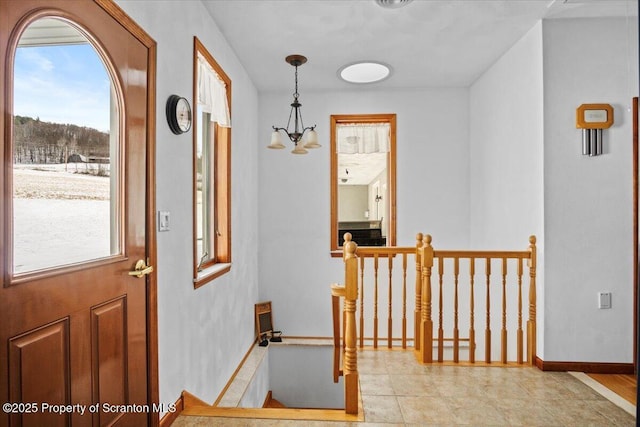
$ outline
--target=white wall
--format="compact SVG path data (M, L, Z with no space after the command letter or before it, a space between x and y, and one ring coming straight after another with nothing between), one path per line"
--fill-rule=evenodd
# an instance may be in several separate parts
M545 197L545 360L555 361L632 362L633 325L632 308L633 304L632 155L631 99L638 94L637 20L611 19L554 20L543 21L544 64L544 165ZM615 125L605 132L604 155L592 158L581 156L581 131L575 128L575 110L582 103L608 103L614 106ZM613 292L613 309L599 310L597 305L597 291Z
M538 334L540 338L544 321L544 267L544 252L543 121L543 80L542 23L540 21L470 87L470 137L469 141L471 192L470 221L471 246L481 249L503 249L524 250L529 246L529 235L536 235L538 248L538 276L537 281L539 308L537 318L539 322ZM541 358L544 354L543 340L538 338L538 354Z
M257 225L258 205L256 131L258 95L255 88L230 47L223 38L215 23L201 3L193 1L144 1L117 0L118 5L157 41L157 91L156 120L157 209L171 212L171 231L158 233L158 262L159 368L160 402L174 403L184 389L210 403L214 401L250 347L254 337L254 306L258 293L257 264ZM170 132L165 119L165 101L172 93L184 96L192 103L193 35L198 37L232 80L232 252L233 264L231 272L194 291L192 281L192 132L177 136Z
M529 235L536 234L541 238L543 213L543 146L542 24L538 23L470 87L470 140L471 214L471 244L481 248L527 248Z
M545 361L631 362L633 337L632 230L631 119L628 107L637 90L637 24L634 19L544 20L536 26L489 69L470 89L471 241L474 246L525 246L527 234L538 235L538 355ZM611 103L615 109L616 125L605 133L605 155L595 158L581 156L581 132L575 128L575 110L581 103ZM614 306L611 310L597 310L597 291L613 291Z
M368 185L338 185L338 217L339 221L365 221L370 218L365 217L365 213L368 209Z
M282 403L285 407L297 408L344 409L344 379L340 377L338 383L334 383L331 374L333 367L333 345L298 345L276 344L269 346L269 372L270 388L273 392L273 398Z
M467 247L469 230L468 89L420 89L400 91L372 91L364 87L360 90L316 93L305 91L304 85L299 89L306 126L316 123L321 147L302 157L290 154L291 144L284 150L267 150L271 125L284 126L289 115L290 93L261 93L257 150L259 157L259 254L260 299L273 301L274 326L286 335L309 336L331 336L330 283L343 282L344 274L341 258L330 258L330 182L329 123L331 114L397 113L397 219L398 245L414 247L416 232L431 232L439 247ZM291 78L291 71L283 67L283 78ZM304 76L304 67L312 67L314 62L310 61L299 71Z

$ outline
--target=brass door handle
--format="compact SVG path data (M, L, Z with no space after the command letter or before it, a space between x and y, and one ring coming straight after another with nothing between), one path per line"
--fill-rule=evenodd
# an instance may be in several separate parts
M134 276L138 278L141 278L146 275L150 274L154 270L153 266L147 266L144 260L140 259L141 260L138 260L135 266L135 270L127 272L130 276Z

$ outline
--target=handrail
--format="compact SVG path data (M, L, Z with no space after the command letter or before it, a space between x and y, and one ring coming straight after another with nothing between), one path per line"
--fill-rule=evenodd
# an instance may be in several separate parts
M359 257L372 257L376 255L380 257L386 257L390 255L394 256L400 254L415 254L416 248L414 247L385 247L363 246L358 246L357 253Z

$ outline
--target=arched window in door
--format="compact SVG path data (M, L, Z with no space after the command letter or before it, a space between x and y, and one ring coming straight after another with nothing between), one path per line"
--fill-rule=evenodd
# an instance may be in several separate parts
M87 31L63 18L45 16L30 22L20 34L13 62L13 107L12 172L10 176L12 188L12 274L16 275L92 261L122 254L122 196L123 174L121 156L119 90L113 69Z

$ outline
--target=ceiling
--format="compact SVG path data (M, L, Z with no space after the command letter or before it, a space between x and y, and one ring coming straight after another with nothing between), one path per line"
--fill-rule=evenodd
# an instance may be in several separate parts
M401 9L384 9L373 0L202 0L206 7L233 49L259 91L293 91L293 70L284 58L291 54L304 54L309 60L299 70L300 95L308 91L438 87L468 87L541 19L604 17L627 17L634 20L637 15L637 0L415 0ZM339 158L338 175L340 185L365 185L385 167L386 159L360 154L358 158ZM354 85L340 80L337 73L341 67L361 60L369 60L388 64L392 69L391 77L378 83Z
M202 0L259 91L292 91L292 67L283 60L290 54L304 54L309 60L299 70L300 92L314 90L367 88L466 87L473 83L481 74L542 18L557 19L575 17L637 16L637 0L415 0L401 9L384 9L372 0ZM364 85L353 85L340 80L336 74L341 67L359 60L372 60L391 65L393 75L382 82Z
M367 154L338 154L338 185L368 185L386 169L387 161L387 153L371 153Z

